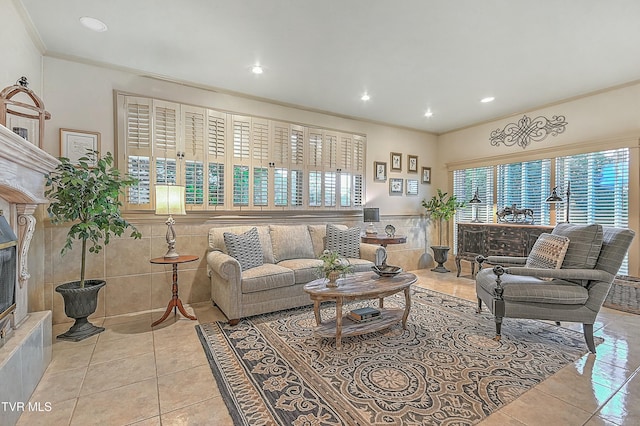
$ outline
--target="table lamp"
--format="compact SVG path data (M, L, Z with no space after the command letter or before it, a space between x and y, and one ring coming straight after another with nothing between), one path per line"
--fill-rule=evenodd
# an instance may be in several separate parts
M557 186L552 189L551 195L545 200L546 203L555 204L561 202L563 202L563 198L560 197L557 192ZM570 188L570 181L567 181L566 200L566 223L570 223L570 197L571 193Z
M380 222L379 213L379 208L364 208L363 210L364 218L364 222L369 222L369 225L365 231L366 235L377 235L377 231L374 226L373 222Z
M474 213L474 217L472 221L473 223L477 223L481 221L478 218L478 204L481 204L482 202L478 194L478 188L476 188L475 192L472 199L468 201L470 205L471 203Z
M176 222L171 215L185 215L185 187L173 185L156 185L156 208L155 213L159 215L170 215L165 223L167 226L166 240L168 245L168 250L163 258L176 258L180 255L175 251L176 234L173 226Z

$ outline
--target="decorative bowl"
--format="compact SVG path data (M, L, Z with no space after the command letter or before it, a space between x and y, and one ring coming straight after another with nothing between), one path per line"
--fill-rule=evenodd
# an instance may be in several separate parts
M383 277L392 277L397 275L402 272L402 268L397 266L385 265L375 265L377 266L372 266L372 269L378 276Z

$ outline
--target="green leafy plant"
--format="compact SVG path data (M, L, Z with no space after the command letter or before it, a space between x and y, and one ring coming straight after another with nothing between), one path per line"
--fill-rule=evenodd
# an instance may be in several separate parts
M62 157L57 168L46 176L47 187L45 194L51 201L48 210L52 223L57 224L68 222L75 222L68 231L65 244L61 250L62 256L72 248L74 240L82 241L81 258L80 287L84 288L87 245L89 252L97 254L109 243L111 235L121 236L127 227L132 229L131 237L138 239L142 237L137 228L121 217L119 195L124 193L126 187L136 184L137 180L128 176L121 176L120 171L113 167L114 159L111 152L95 161L98 156L98 151L88 151L87 155L80 158L77 165L72 164L68 158Z
M426 210L429 218L436 220L438 225L439 245L442 246L442 236L443 224L453 218L458 209L465 207L465 202L458 202L455 195L448 196L448 194L437 188L437 194L432 197L429 201L423 200L422 205Z
M349 273L353 271L353 267L346 258L342 257L337 251L324 250L322 254L318 258L323 261L323 265L318 267L318 271L319 275L329 278L329 275L333 272L337 272L343 277Z

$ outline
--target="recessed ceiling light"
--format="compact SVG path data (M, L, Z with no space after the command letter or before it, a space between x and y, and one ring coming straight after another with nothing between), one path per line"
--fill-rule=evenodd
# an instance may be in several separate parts
M494 101L495 99L495 97L489 96L490 97L486 97L480 100L480 102L484 103L488 103Z
M262 66L258 65L256 65L252 67L252 72L255 74L262 74L264 70L263 70Z
M427 117L431 117L433 116L433 112L429 109L425 112L424 116Z
M93 31L98 32L104 32L108 30L107 25L103 22L95 18L85 16L80 18L80 21L83 26Z
M370 96L365 92L361 97L362 102L363 101L367 101L370 100Z

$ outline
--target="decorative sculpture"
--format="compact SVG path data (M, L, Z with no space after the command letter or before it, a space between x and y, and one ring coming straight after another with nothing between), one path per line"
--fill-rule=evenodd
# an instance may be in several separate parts
M502 143L507 146L512 146L516 144L524 149L532 142L542 141L549 135L556 136L564 131L567 124L565 120L565 116L554 116L550 119L542 116L532 119L525 115L516 123L509 123L502 130L498 129L491 132L490 137L490 142L492 146L498 146Z
M504 223L523 223L534 224L534 214L533 209L527 208L518 209L514 203L511 207L505 207L497 211L496 215L499 222Z

